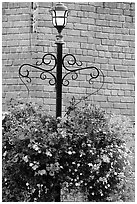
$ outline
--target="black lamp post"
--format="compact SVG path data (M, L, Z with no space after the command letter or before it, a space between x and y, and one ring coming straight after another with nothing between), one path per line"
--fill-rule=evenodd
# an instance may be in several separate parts
M68 76L70 75L72 80L76 80L79 76L79 72L85 70L90 70L89 75L89 79L87 80L90 84L94 83L96 79L100 77L103 80L100 80L100 86L97 86L97 88L87 95L81 98L75 105L79 103L89 97L89 96L94 94L99 91L102 87L104 83L104 75L102 71L98 68L94 66L91 66L83 67L83 64L80 60L79 63L78 63L74 55L70 54L65 54L67 55L62 56L62 47L64 43L62 37L61 32L66 25L67 21L68 11L67 7L62 4L63 3L58 3L55 7L50 10L50 11L52 15L52 21L55 28L57 29L58 33L56 42L57 46L57 55L55 56L54 54L50 53L45 53L40 63L36 63L36 65L34 65L26 63L20 66L19 71L19 76L21 80L26 87L29 94L29 90L28 87L24 81L23 79L26 79L26 82L30 83L31 82L30 71L28 68L29 67L36 69L41 72L40 73L40 79L45 80L49 80L49 84L53 86L56 86L56 117L61 117L62 109L62 86L67 86L69 85L69 81ZM58 182L57 181L57 186L56 190L57 194L55 201L60 201L60 186ZM63 76L62 72L62 68L68 72ZM56 76L51 72L56 68ZM70 66L73 67L73 66L77 66L79 68L69 68ZM42 65L46 66L44 69ZM50 68L45 68L48 66L50 66ZM46 58L48 58L48 61L46 61ZM50 76L50 78L47 77ZM53 61L54 63L51 62ZM97 83L99 82L98 80Z
M57 3L54 9L53 7L50 11L52 15L52 22L54 26L57 30L58 32L56 44L57 44L57 62L56 79L56 117L57 117L61 116L62 110L62 46L64 43L62 39L63 35L62 37L61 32L66 25L67 21L68 11L67 7L62 4L63 3Z

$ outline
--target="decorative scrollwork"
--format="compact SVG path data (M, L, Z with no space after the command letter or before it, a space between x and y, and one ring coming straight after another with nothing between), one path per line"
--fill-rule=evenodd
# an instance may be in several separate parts
M91 78L89 80L89 84L90 84L95 82L91 80L94 79L95 79L99 77L99 75L102 79L100 82L101 85L94 91L88 94L87 94L79 99L74 105L74 106L78 105L81 101L85 100L90 97L90 96L95 94L96 93L100 91L98 90L101 90L104 84L105 78L105 77L101 69L98 68L98 70L96 67L98 74L93 76L94 75L90 74Z
M75 66L73 65L82 66L83 63L81 61L77 62L76 57L74 55L70 54L66 54L63 58L62 61L63 67L66 69L64 70L71 71L73 70L66 67L68 66L65 65L65 59L66 61L66 62L69 66ZM67 59L68 56L69 58L69 60L66 60Z
M62 81L62 85L67 86L70 84L69 75L71 80L77 80L81 71L88 70L89 70L89 73L88 74L84 74L86 78L86 81L91 85L92 85L96 82L101 84L96 88L92 87L94 89L90 93L85 96L81 97L75 104L76 105L82 101L83 100L85 100L90 96L98 92L102 87L104 83L104 75L102 71L98 68L94 66L88 66L84 67L82 62L81 61L77 62L77 60L75 56L71 54L66 54L62 59L62 66L65 70L67 73L63 76ZM55 76L52 72L55 68L57 65L57 59L53 54L49 53L46 53L42 58L41 62L39 64L37 61L36 65L33 65L26 63L20 66L19 71L19 76L21 80L26 87L29 94L29 90L28 87L24 81L22 80L26 78L26 82L29 83L31 82L30 72L29 68L33 68L39 71L40 71L40 76L39 76L41 80L48 80L49 84L53 86L54 85L56 85L57 80ZM51 68L43 68L43 64L44 66L48 66ZM98 78L101 80L94 80ZM50 75L50 77L47 76Z
M51 86L52 84L52 86L56 84L56 77L54 76L55 75L49 72L48 73L48 74L52 75L53 78L49 79L49 83ZM42 72L40 75L40 79L44 80L48 79L47 77L47 72Z
M51 76L52 78L49 79L49 84L51 85L55 85L56 83L56 78L52 72L51 71L55 68L57 64L57 60L55 56L53 54L49 53L48 53L44 55L41 62L39 64L37 61L36 65L34 65L26 63L20 66L19 71L19 76L21 80L26 87L28 92L29 92L28 86L27 85L23 80L23 79L27 79L26 80L27 83L31 83L32 80L30 76L30 70L27 68L29 67L33 68L41 72L39 78L40 76L40 79L44 80L48 79L47 74ZM52 67L48 69L41 67L43 65L48 65ZM46 60L46 57L50 57L48 58ZM53 65L52 63L53 60Z
M94 89L88 94L79 99L77 103L76 104L80 103L83 100L85 100L90 96L98 92L102 87L104 83L104 75L102 71L98 68L94 66L91 66L83 67L83 63L81 61L77 62L77 60L75 56L71 54L66 54L63 58L62 62L63 64L64 69L68 71L69 72L65 74L62 79L62 83L64 86L68 86L70 83L69 77L70 75L70 79L74 80L78 79L79 75L80 72L84 70L88 70L91 72L86 75L89 76L89 79L85 80L91 85L92 85L96 82L101 84L95 89ZM94 80L98 78L100 78L100 81ZM73 68L77 66L78 68ZM82 68L79 68L80 66Z
M51 65L53 60L54 64L51 66L53 67L45 71L51 71L55 68L57 64L57 60L55 56L51 53L46 53L42 58L41 62L39 63L40 62L36 62L36 65L39 66L43 64L44 65ZM51 57L49 59L47 58L46 60L46 57Z
M64 86L68 86L70 83L68 79L66 79L68 75L71 75L71 79L74 80L76 80L78 77L78 73L75 71L71 71L67 73L67 75L66 73L62 79L62 83Z

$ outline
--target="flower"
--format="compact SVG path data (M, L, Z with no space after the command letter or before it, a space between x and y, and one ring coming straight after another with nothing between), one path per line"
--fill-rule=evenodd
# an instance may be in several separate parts
M100 181L104 183L107 183L107 179L104 177L100 177L99 180Z
M51 152L47 150L46 153L47 156L51 157L52 156Z
M34 162L33 164L32 162L28 164L30 165L28 166L32 167L33 170L36 170L39 166L39 162L35 161Z
M88 163L88 166L91 167L94 165L92 163Z
M57 171L61 168L59 168L59 163L57 161L54 165L55 169L55 171Z
M68 151L68 154L71 155L72 153L72 151Z
M102 157L103 161L103 162L107 163L111 162L110 161L109 157L105 154L104 153Z
M29 160L28 161L28 156L26 155L25 157L24 155L22 159L27 163Z
M35 150L38 151L39 149L40 148L36 145L38 144L35 144L31 147Z
M6 156L8 152L6 150L3 154L3 158L4 157Z
M91 146L90 142L89 144L87 144L88 147L92 147Z
M38 164L37 166L36 164L32 166L32 169L35 170L38 168Z
M42 169L44 170L39 170L38 173L40 175L44 175L45 174L46 175L47 174L46 170Z
M49 171L49 175L52 176L54 176L54 171Z
M80 186L80 183L75 183L75 186L78 186L76 187Z

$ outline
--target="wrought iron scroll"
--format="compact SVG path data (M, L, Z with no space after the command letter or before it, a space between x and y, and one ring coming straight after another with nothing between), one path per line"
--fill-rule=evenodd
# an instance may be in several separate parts
M83 100L85 100L90 96L96 93L103 87L104 81L104 75L101 69L98 68L94 66L91 66L83 67L83 63L81 61L77 62L77 60L75 56L71 54L66 54L63 58L64 59L62 61L64 69L68 72L63 76L62 80L62 84L65 86L68 86L70 83L69 79L66 78L70 75L71 75L71 79L74 80L78 79L79 75L79 72L85 70L90 70L89 77L90 77L88 81L89 84L93 84L97 78L101 77L103 79L99 82L100 84L100 86L94 91L79 99L77 103L74 104L76 105L82 101ZM74 66L76 66L79 68L72 68ZM69 57L69 60L66 59ZM67 68L70 67L72 67L71 68Z
M71 80L77 80L81 71L85 70L89 70L90 71L88 75L89 77L90 78L86 81L90 84L92 84L97 81L96 79L100 77L103 79L99 82L100 84L97 89L84 96L78 100L77 99L77 103L74 104L76 105L82 101L83 100L85 100L92 95L96 93L103 87L104 81L104 75L102 71L98 68L94 66L88 66L84 67L82 62L80 61L78 62L75 56L71 54L66 54L62 59L62 66L66 72L63 77L62 80L62 85L67 86L70 84L69 78L68 76L72 77L71 78ZM36 65L31 65L33 64L26 63L20 66L19 71L19 76L21 80L27 89L29 96L29 90L27 85L24 81L25 78L27 83L31 83L30 70L27 68L30 67L40 71L40 76L39 74L40 79L45 80L49 80L49 84L53 86L54 85L56 85L56 80L57 82L56 76L51 72L56 68L57 64L57 59L53 54L49 53L47 53L42 57L41 62L37 62ZM48 69L44 67L49 66L51 67ZM47 77L47 74L50 75L50 78Z
M26 63L20 66L19 71L19 76L21 80L27 89L28 93L29 96L29 90L27 85L24 81L23 79L27 79L26 80L27 83L31 83L32 80L30 76L30 69L29 71L28 67L31 67L35 69L40 71L40 79L45 80L47 79L47 74L51 76L51 78L49 80L49 84L53 86L54 85L56 84L56 78L54 74L52 72L55 68L57 64L57 60L55 56L53 54L49 53L45 54L42 58L41 62L37 62L36 65L31 65L33 64ZM50 65L51 67L50 69L46 69L42 67L43 65L48 66ZM48 57L50 57L50 59L45 59ZM53 65L52 63L53 60Z

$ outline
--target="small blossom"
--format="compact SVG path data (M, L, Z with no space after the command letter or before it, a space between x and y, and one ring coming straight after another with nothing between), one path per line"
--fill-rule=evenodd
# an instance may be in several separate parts
M50 171L49 174L50 176L54 176L54 171Z
M33 163L30 163L29 165L30 167L33 166Z
M47 174L46 170L42 169L44 170L39 170L38 173L40 175L44 175L45 174L46 175Z
M78 168L80 165L80 163L78 163L77 166Z
M107 155L103 154L102 158L105 163L109 163L110 161L109 157Z
M89 143L86 145L89 147L91 147L91 144Z
M49 171L50 171L50 165L48 164L46 164L46 170Z
M89 168L90 167L94 165L92 163L88 163Z
M39 149L40 148L36 145L38 144L35 144L31 147L35 150L38 151Z
M57 161L54 166L55 166L55 170L57 171L61 168L59 168L59 163Z
M4 158L6 156L8 152L6 150L3 154Z
M38 168L38 165L36 164L32 166L32 169L35 170Z
M26 186L29 186L29 183L27 181Z
M71 155L72 155L72 151L68 151L68 154Z
M46 155L51 157L52 156L51 152L47 150L46 153Z
M80 183L75 183L75 186L80 186Z
M26 155L25 157L24 155L22 159L27 163L29 160L28 161L28 156Z

